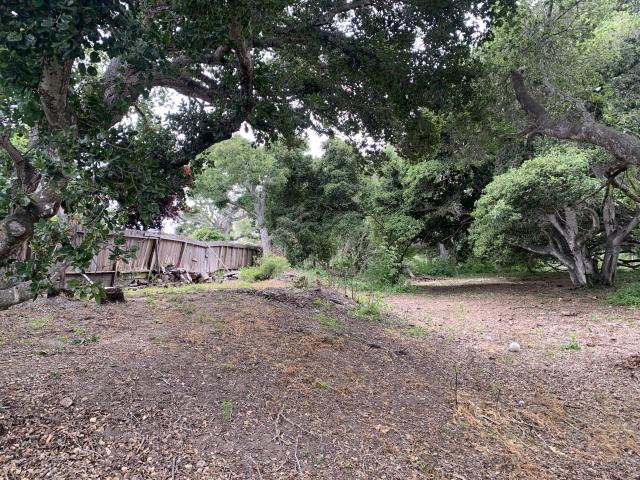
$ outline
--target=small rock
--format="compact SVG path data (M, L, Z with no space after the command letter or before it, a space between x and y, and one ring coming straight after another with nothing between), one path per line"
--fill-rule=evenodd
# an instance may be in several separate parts
M517 402L518 406L519 407L523 407L525 406L525 402L524 400L520 400Z
M60 400L60 405L61 405L66 408L68 408L73 404L73 400L69 397L64 397L64 398Z
M563 316L568 316L566 317L575 316L578 314L576 312L566 311L562 311L561 314Z
M511 352L520 352L521 348L518 342L511 342L508 347L508 350Z

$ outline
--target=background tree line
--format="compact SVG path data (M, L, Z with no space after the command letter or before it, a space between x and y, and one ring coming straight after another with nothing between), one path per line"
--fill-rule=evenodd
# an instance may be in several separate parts
M411 138L373 154L336 139L328 140L323 156L315 159L303 153L304 147L288 148L281 144L259 149L236 137L232 142L258 158L264 153L271 157L270 183L256 182L256 188L268 193L261 225L293 264L313 263L359 275L376 268L379 282L395 283L406 267L424 271L417 262L406 261L417 252L436 259L436 265L475 262L489 267L564 268L575 285L613 284L618 266L636 267L636 232L640 219L637 184L639 112L639 57L640 17L635 4L597 0L588 2L545 2L506 8L489 36L468 57L482 72L470 79L473 88L459 91L455 102L445 103L438 110L420 109ZM209 176L231 178L223 158L216 159L215 147L207 158L220 168L208 168L196 182L203 196L216 189L199 179ZM233 164L244 180L252 177L244 160ZM223 206L233 194L227 184Z
M0 308L28 300L53 284L63 265L82 270L110 233L126 227L152 228L183 214L185 231L203 226L201 238L257 236L267 253L275 243L295 262L321 262L340 271L375 272L385 281L397 281L407 256L417 248L438 251L461 263L475 257L488 264L535 266L540 258L567 269L576 285L614 282L617 265L635 263L635 234L640 215L636 184L640 153L638 102L640 97L638 4L630 1L584 0L503 3L451 0L434 4L418 1L211 1L14 1L0 4L0 270ZM332 140L321 159L305 156L298 138L309 128L350 140L348 146ZM181 95L181 104L161 119L147 100L168 90ZM70 220L92 227L81 244L70 243L67 231ZM232 136L245 125L253 130L257 144L248 146ZM112 251L114 258L126 254L117 240ZM186 209L186 190L192 190L192 209ZM33 254L25 261L21 255L27 249Z

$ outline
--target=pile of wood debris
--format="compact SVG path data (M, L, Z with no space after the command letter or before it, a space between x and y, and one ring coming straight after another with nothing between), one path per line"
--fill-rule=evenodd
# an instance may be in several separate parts
M165 286L170 284L174 285L215 282L221 283L232 280L238 280L239 270L228 270L222 273L212 276L200 273L191 273L184 269L169 264L167 267L163 267L161 272L152 272L152 279L144 279L136 278L126 286L131 289L139 289L151 286Z

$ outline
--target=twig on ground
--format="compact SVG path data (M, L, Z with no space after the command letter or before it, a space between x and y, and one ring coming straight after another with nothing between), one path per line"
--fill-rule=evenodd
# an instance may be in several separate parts
M279 422L282 415L283 409L284 411L284 406L283 406L278 413L275 420L275 429L276 433L274 437L273 436L273 440L278 441L280 441L282 435L279 429Z
M313 436L317 436L316 434L306 429L288 418L283 414L280 414L281 418L288 423L293 426L296 427L305 433L306 433Z
M457 364L455 364L453 369L454 371L454 396L455 408L457 411L458 405L458 372L459 368Z
M294 455L296 462L297 468L300 476L303 476L303 474L299 460L297 454L298 444L299 440L299 436L296 436L296 442L294 451Z
M262 477L260 469L258 463L252 458L251 454L249 454L249 458L255 467L256 470L258 474L259 479L262 480L263 477Z
M274 474L281 470L287 462L289 460L285 459L277 468L273 469L271 473Z
M172 465L171 480L173 480L175 479L175 475L176 463L177 457L174 456L172 461Z

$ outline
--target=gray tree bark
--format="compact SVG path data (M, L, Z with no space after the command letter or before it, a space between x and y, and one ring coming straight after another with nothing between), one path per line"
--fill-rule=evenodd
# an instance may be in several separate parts
M523 73L524 68L511 70L511 81L518 102L531 121L531 125L526 131L530 134L538 134L558 139L574 141L580 143L599 146L603 148L613 156L618 162L613 168L627 167L633 165L640 165L640 138L634 135L617 130L607 125L596 121L586 110L581 121L574 121L567 118L556 119L548 113L545 107L530 94L525 84Z
M266 192L262 186L262 188L256 187L252 187L251 193L254 201L255 216L256 222L259 232L262 250L264 256L270 255L272 252L271 240L266 221Z
M535 245L520 245L525 249L534 253L552 256L567 268L573 286L585 286L590 285L594 282L595 274L594 262L586 247L586 241L597 231L599 224L596 212L590 212L592 216L592 227L585 233L580 232L577 213L573 208L566 207L562 214L558 213L547 215L547 221L550 227L546 232L548 239L548 244L543 246Z

